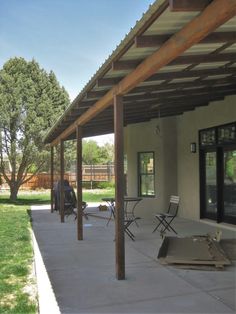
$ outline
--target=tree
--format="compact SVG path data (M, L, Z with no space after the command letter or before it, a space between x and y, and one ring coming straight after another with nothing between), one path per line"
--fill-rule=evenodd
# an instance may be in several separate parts
M104 145L100 147L100 155L101 163L103 164L110 163L114 161L114 145L110 143L105 143Z
M10 188L10 200L16 200L18 191L20 186L30 179L26 177L29 171L33 171L33 176L40 170L48 159L49 152L45 148L43 141L44 136L48 130L65 109L69 103L69 98L67 93L64 88L60 86L53 72L48 73L44 70L40 68L38 63L33 60L28 62L22 58L13 58L6 62L0 72L0 118L0 172ZM10 174L8 173L3 160L8 158L12 170Z
M84 165L85 164L90 165L94 164L98 164L100 160L100 152L99 147L96 141L92 140L83 140L82 157Z

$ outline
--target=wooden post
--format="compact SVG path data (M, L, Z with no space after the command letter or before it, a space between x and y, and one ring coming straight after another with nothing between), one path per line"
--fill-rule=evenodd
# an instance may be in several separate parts
M61 222L64 223L64 142L62 139L60 142L60 212Z
M83 221L82 202L82 130L81 126L77 126L76 130L77 148L76 168L77 169L76 173L77 189L77 236L78 240L83 240Z
M54 211L54 148L55 147L51 146L51 168L50 166L51 170L51 213L55 212Z
M116 276L119 281L125 279L125 254L124 231L124 156L123 147L124 143L123 134L123 105L122 96L114 96L114 122L115 144L115 205L116 209L115 222L115 240L116 262Z

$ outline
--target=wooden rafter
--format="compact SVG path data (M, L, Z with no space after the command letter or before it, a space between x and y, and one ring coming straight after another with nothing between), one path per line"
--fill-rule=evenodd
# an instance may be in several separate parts
M165 43L173 34L163 34L161 35L147 35L137 36L135 39L135 47L138 48L147 48L156 47L161 45ZM232 44L236 42L236 32L234 31L232 32L216 32L209 35L198 43L201 44L209 44L224 43L228 43Z
M223 62L236 61L236 54L234 53L226 53L222 54L204 54L188 55L180 56L177 58L171 61L167 64L165 64L169 66L178 65L186 65L195 63L199 64L200 63ZM134 69L143 62L143 59L136 59L134 60L124 60L118 61L113 63L112 70L115 71L128 70L132 70Z
M221 86L217 87L217 91L214 87L203 86L205 87L195 88L190 88L184 91L180 90L180 91L176 90L172 92L169 91L157 92L149 94L131 95L127 95L124 97L124 101L135 101L140 100L155 99L153 98L161 99L159 98L165 99L175 97L181 97L189 95L189 96L194 95L211 94L217 94L221 93L224 94L230 92L230 91L235 92L236 86L235 84L231 84L233 85L223 86Z
M200 86L219 85L223 85L236 83L236 78L232 77L226 77L224 78L215 78L213 79L203 80L196 82L195 80L183 82L170 83L166 84L154 84L147 86L142 86L134 88L133 90L129 92L129 94L142 93L147 93L151 92L156 91L185 88L194 87L198 88ZM93 91L95 92L91 92L91 98L99 98L103 96L108 91ZM170 80L175 79L174 75ZM203 77L202 75L199 79Z
M212 69L206 69L186 71L173 71L167 72L157 73L148 78L146 81L152 81L154 82L160 80L166 80L176 78L180 78L199 77L207 75L209 76L214 75L223 75L234 74L236 69L228 67L227 68L221 67L222 68ZM97 83L97 87L110 86L115 85L125 77L121 76L123 77L111 78L103 78L98 80Z
M201 11L208 5L209 5L212 0L169 0L170 10L170 11L175 12L182 12L197 11Z

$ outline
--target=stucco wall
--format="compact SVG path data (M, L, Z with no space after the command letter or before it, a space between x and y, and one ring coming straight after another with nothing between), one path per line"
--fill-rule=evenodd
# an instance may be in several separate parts
M156 173L155 178L155 190L156 194L154 198L150 197L145 197L137 207L136 213L142 217L153 217L154 213L159 211L163 211L168 201L166 196L177 192L177 177L176 173L177 169L176 157L177 159L176 132L176 118L166 118L161 120L155 119L146 123L142 123L128 126L125 131L125 150L127 154L128 170L127 176L128 186L128 196L138 196L137 163L137 158L138 152L154 151L155 155L155 169ZM157 132L157 125L159 125L160 133Z
M178 192L181 198L179 216L192 219L199 219L200 210L199 199L199 153L194 154L190 152L190 142L196 142L198 146L198 130L230 122L236 120L236 96L229 96L223 101L211 103L206 107L200 107L194 111L188 112L180 116L161 119L155 119L149 122L132 125L128 126L125 131L125 150L127 154L128 168L128 196L137 196L138 191L137 176L137 153L145 151L154 151L156 167L155 186L156 194L155 198L144 198L137 208L137 214L143 217L153 217L153 214L159 211L163 211L167 207L169 196ZM156 126L160 125L160 134L156 134Z

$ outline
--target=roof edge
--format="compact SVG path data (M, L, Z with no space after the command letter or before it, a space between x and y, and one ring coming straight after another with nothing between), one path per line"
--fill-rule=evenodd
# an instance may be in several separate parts
M161 14L169 5L169 0L157 0L152 4L150 5L148 9L136 23L135 25L115 49L99 68L95 74L91 78L78 95L65 110L64 112L60 117L50 129L45 136L43 140L44 144L50 144L56 138L50 139L53 133L60 123L72 108L80 102L83 98L86 92L93 87L100 75L107 72L109 67L110 67L110 63L114 61L114 59L118 58L123 49L131 44L134 39L139 33L142 28L150 21L152 21L153 16L161 9Z

